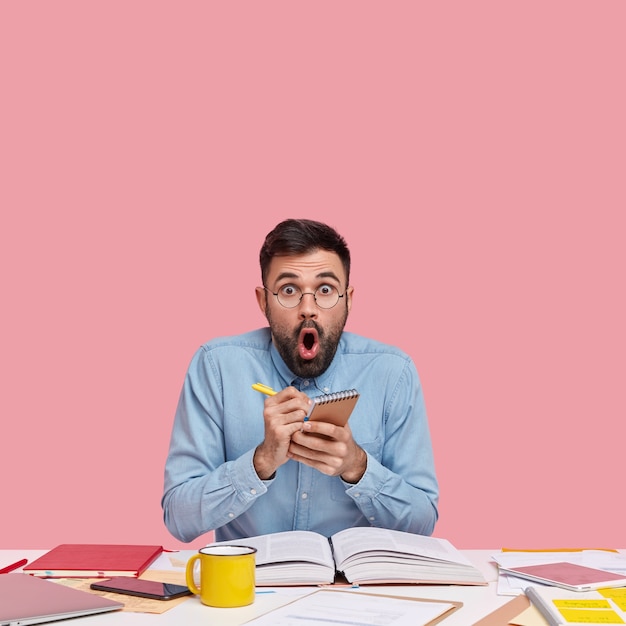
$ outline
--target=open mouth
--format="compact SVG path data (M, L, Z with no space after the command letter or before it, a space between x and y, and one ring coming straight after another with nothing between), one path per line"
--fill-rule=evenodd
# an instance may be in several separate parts
M312 332L307 332L306 334L305 332L303 339L303 343L306 349L308 350L312 349L313 346L315 342L315 337Z
M318 330L314 328L303 328L300 332L298 342L298 349L300 357L307 360L313 359L317 354L319 350Z

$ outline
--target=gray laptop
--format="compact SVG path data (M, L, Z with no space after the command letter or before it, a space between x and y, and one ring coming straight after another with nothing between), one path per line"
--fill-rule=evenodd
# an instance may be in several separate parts
M104 597L30 575L21 573L0 574L0 626L24 626L121 609L123 604Z

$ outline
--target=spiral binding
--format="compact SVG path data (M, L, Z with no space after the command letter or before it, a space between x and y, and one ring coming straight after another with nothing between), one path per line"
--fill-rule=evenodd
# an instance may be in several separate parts
M326 404L343 400L353 398L359 395L356 389L351 389L338 392L327 394L313 398L314 404Z

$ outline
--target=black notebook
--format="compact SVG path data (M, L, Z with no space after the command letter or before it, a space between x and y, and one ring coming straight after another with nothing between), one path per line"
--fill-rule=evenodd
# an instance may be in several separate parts
M339 426L344 426L347 422L355 406L360 394L354 389L326 394L312 398L313 402L312 407L306 419L310 420L327 422Z

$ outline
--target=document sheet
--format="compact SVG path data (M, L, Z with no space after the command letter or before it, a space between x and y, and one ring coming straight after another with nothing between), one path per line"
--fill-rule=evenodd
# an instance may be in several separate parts
M246 623L252 626L317 626L326 624L348 626L426 626L433 620L455 608L455 603L440 602L362 593L358 591L321 590L312 593Z

